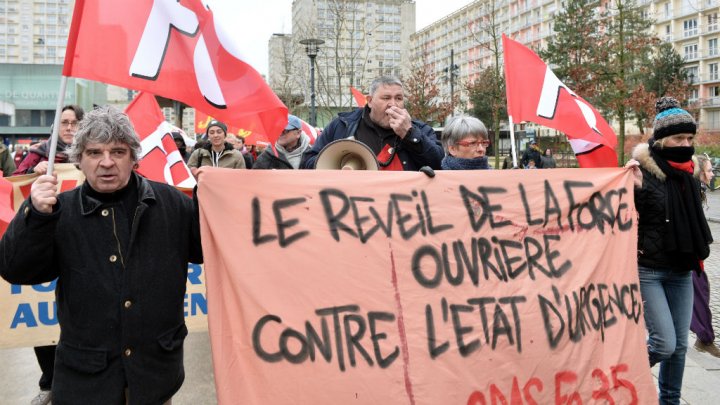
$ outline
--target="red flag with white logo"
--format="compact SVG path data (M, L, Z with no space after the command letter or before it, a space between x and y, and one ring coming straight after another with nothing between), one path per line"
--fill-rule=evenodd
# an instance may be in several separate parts
M274 142L281 133L287 116L287 109L271 90L259 73L242 60L238 37L231 34L233 28L222 23L213 14L213 8L219 8L223 4L209 0L139 0L130 1L110 0L76 0L74 14L65 57L63 75L90 79L134 89L142 90L186 103L226 123L265 135Z
M515 122L528 121L561 131L567 135L581 167L617 167L617 158L614 151L617 141L616 134L607 122L594 107L563 84L539 57L532 51L518 42L510 39L503 35L503 41L508 113Z
M130 104L126 107L125 112L132 122L141 141L142 151L137 172L147 178L156 181L165 183L179 187L191 188L195 186L196 182L189 169L183 160L171 135L173 126L166 122L154 95L141 91Z
M357 89L350 85L350 89L353 96L358 107L362 108L363 107L367 104L367 100L365 96L361 91Z

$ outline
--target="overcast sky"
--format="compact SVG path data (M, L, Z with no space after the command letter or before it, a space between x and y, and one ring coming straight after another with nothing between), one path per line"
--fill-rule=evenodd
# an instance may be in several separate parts
M267 49L268 41L273 33L291 33L291 12L292 0L232 0L223 2L217 2L216 6L211 5L215 15L228 20L230 26L237 27L239 35L243 42L241 47L244 51L244 59L262 74L267 75L268 69L268 53ZM472 2L474 0L415 0L416 6L416 29L421 29ZM235 8L226 10L222 7Z

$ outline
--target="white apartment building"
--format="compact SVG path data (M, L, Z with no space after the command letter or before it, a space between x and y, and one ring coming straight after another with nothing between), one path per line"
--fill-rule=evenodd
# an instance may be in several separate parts
M309 59L304 48L298 41L311 38L323 40L316 61L315 82L318 108L347 108L354 105L350 90L351 85L366 92L371 81L378 76L385 74L400 75L409 68L410 47L410 36L415 32L415 2L411 0L365 0L359 1L337 0L294 0L292 6L292 34L275 35L270 39L269 64L270 87L278 93L282 90L283 83L287 84L287 77L300 77L293 90L302 96L307 105L310 101Z
M504 33L531 48L543 48L547 37L554 34L552 22L553 15L564 7L561 0L477 0L412 35L413 54L417 58L424 58L436 74L441 77L446 76L444 72L450 65L451 49L454 54L454 64L459 66L455 87L457 93L466 98L462 84L474 81L482 70L493 65L493 55L486 45L491 41L487 31L489 18L493 16L500 29L498 33ZM655 30L658 37L672 43L677 52L685 58L687 70L695 86L692 98L701 105L700 124L703 129L720 131L720 54L718 44L720 33L718 18L720 7L720 0L637 0L637 4L645 7L647 16L655 20ZM442 88L445 97L449 99L450 87L446 79Z
M655 25L656 35L664 41L672 43L675 49L685 59L685 66L689 76L689 80L694 84L691 100L696 100L701 108L700 123L701 128L720 132L720 22L718 18L720 14L720 0L667 0L663 1L640 0L640 4L647 4L649 15L655 19Z
M12 143L21 138L38 138L47 136L54 117L57 103L61 73L74 6L74 0L0 0L0 107L0 137L10 138ZM106 104L106 84L71 77L68 81L64 100L66 104L78 104L86 109L92 108L94 104Z
M74 4L74 0L0 0L0 63L29 64L63 64L64 57Z

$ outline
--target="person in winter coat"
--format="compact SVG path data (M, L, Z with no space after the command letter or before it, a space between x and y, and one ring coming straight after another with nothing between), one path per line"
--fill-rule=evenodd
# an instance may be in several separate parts
M694 348L698 351L707 353L715 357L720 357L720 348L714 343L715 339L715 335L712 322L712 314L710 308L710 287L708 277L703 265L700 271L692 272L693 288L694 292L692 317L690 326L690 330L696 334L697 338L694 344ZM694 160L695 165L694 176L700 181L701 189L701 199L705 207L707 207L707 200L706 198L707 186L711 181L714 176L712 169L712 163L706 155L695 155Z
M187 146L183 137L180 132L173 131L171 134L175 143L179 153L184 162L187 163L189 159L189 154L187 150Z
M639 144L633 151L633 159L628 163L635 175L635 203L638 214L638 240L637 255L641 294L644 302L644 316L648 334L647 341L650 365L661 364L658 379L660 404L678 404L680 399L693 303L693 289L691 272L699 270L700 261L708 258L712 236L703 211L698 180L693 177L693 143L696 131L696 122L688 112L680 108L679 104L674 98L664 97L656 102L657 113L652 136L647 144Z
M84 114L84 110L80 107L76 105L66 105L61 109L60 125L55 160L56 163L66 163L68 159L66 151L72 143L74 136L77 131L79 123L83 118ZM50 140L47 140L35 148L30 148L26 156L13 173L13 175L31 174L36 173L42 175L47 172L48 162L48 158L50 154Z
M10 151L6 145L0 142L0 170L2 171L3 177L7 177L11 176L16 169L16 165L12 155Z
M272 148L266 148L253 165L253 169L298 169L304 152L311 147L309 136L302 131L302 127L300 119L293 115L288 115L288 123L275 144L278 156L273 153Z
M206 132L208 142L194 151L188 160L187 165L190 169L192 174L197 178L197 172L200 167L207 166L236 169L245 169L245 161L241 153L235 149L230 143L226 142L227 132L227 128L225 124L219 121L213 120L208 125Z
M69 159L77 164L87 179L83 184L70 191L58 193L58 181L50 174L42 175L33 183L29 197L21 206L0 242L0 275L11 284L35 285L57 279L56 297L60 336L57 348L52 395L52 404L167 404L184 381L183 342L188 332L184 320L184 301L188 262L202 263L197 200L186 196L172 186L147 180L134 172L141 148L139 139L126 115L113 107L105 106L89 112L81 123L72 147L68 152Z
M557 167L556 162L553 156L552 150L548 148L541 157L542 167L544 169L556 168Z
M354 139L365 144L376 154L381 170L401 170L416 171L425 166L439 170L441 161L444 156L444 151L433 130L430 126L418 120L413 120L404 106L404 94L402 81L394 77L384 76L374 80L371 85L367 106L351 112L341 113L323 130L321 135L303 157L301 168L314 169L317 156L324 147L335 140L344 139Z
M486 150L490 144L486 127L479 119L467 116L457 116L450 119L445 127L442 136L442 144L446 151L447 155L442 161L441 166L443 170L484 170L491 169L488 163L488 158L486 154Z
M528 147L523 154L521 158L521 166L525 168L529 168L529 162L532 161L534 162L534 168L538 169L543 167L542 164L542 152L539 147L537 141L531 140Z

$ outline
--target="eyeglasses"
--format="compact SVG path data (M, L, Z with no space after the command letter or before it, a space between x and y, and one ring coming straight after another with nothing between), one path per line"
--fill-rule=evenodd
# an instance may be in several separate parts
M475 148L479 145L480 145L485 148L486 148L490 145L490 141L488 140L477 140L475 141L458 141L454 144L459 145L464 147L468 147Z
M69 127L74 128L78 126L79 122L80 121L74 121L62 120L60 123L62 127Z

